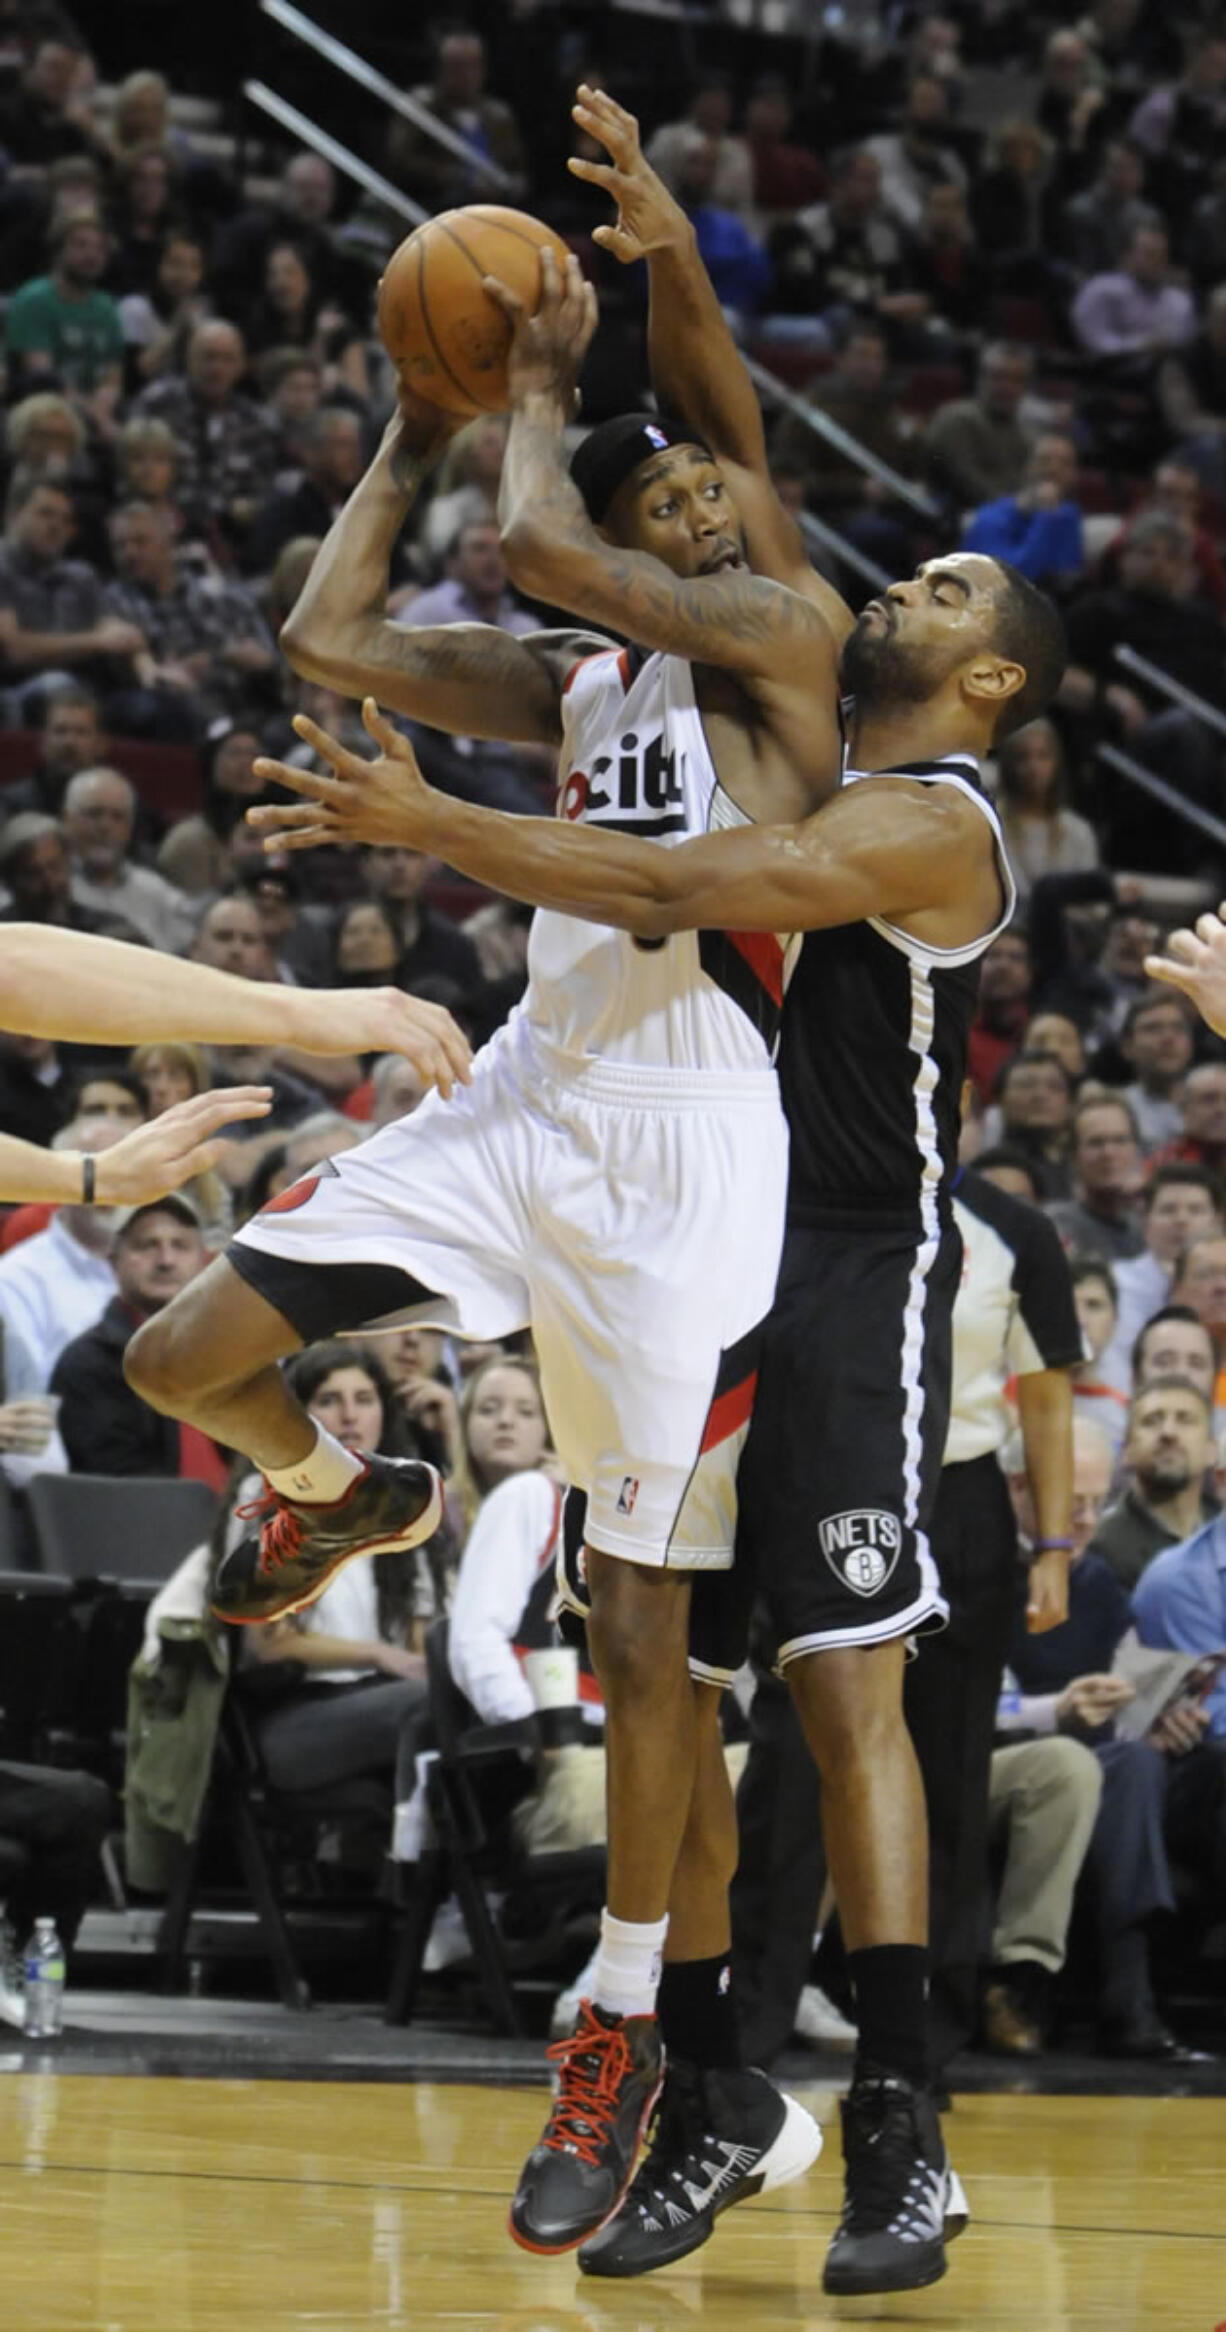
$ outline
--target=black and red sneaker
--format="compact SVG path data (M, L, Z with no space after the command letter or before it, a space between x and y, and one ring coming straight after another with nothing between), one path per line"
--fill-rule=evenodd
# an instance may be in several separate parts
M618 2209L630 2183L638 2152L664 2076L664 2052L655 2016L622 2017L584 2000L574 2033L547 2050L560 2071L558 2092L544 2132L525 2163L510 2209L509 2231L519 2246L537 2253L560 2253L574 2248L598 2231Z
M424 1462L392 1459L376 1455L363 1458L363 1469L340 1500L324 1504L294 1503L268 1488L264 1497L237 1512L261 1525L223 1557L213 1586L212 1610L230 1623L248 1624L272 1621L311 1605L348 1561L420 1545L438 1529L443 1514L443 1483L437 1470Z

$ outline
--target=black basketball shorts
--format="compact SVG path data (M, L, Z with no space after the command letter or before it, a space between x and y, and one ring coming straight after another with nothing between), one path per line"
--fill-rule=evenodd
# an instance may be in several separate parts
M778 1637L780 1667L811 1651L881 1642L941 1625L948 1617L927 1535L948 1430L952 1308L961 1273L962 1241L954 1225L925 1235L862 1217L789 1228L775 1306L768 1321L754 1412L739 1475L739 1525L734 1575L756 1582Z

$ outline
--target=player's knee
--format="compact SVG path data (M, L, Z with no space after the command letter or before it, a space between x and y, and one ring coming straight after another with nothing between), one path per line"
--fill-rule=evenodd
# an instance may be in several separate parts
M670 1667L686 1680L685 1657L687 1635L680 1598L665 1589L659 1573L646 1573L631 1564L602 1565L599 1578L594 1578L589 1633L594 1661L607 1703L658 1697Z
M901 1670L878 1657L893 1648L886 1646L865 1650L822 1652L789 1664L787 1674L814 1758L825 1781L864 1765L880 1767L894 1750L911 1748L901 1695Z
M147 1320L130 1340L124 1353L124 1372L128 1386L153 1408L176 1415L204 1392L214 1389L216 1370L209 1366L209 1345L194 1333L174 1304Z

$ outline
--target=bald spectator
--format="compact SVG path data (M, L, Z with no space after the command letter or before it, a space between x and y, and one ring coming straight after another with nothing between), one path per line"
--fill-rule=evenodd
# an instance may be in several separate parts
M1143 1170L1135 1120L1126 1101L1107 1097L1082 1100L1073 1116L1073 1167L1078 1196L1054 1202L1046 1209L1066 1247L1075 1254L1095 1254L1113 1263L1140 1255L1144 1246L1138 1210Z
M1066 177L1088 177L1106 128L1105 93L1090 47L1080 27L1052 31L1044 47L1041 69L1041 86L1034 114L1036 124L1054 142Z
M965 194L969 184L967 170L947 136L951 119L950 97L945 81L933 74L917 73L909 83L900 129L872 136L867 144L881 166L883 204L893 221L908 235L917 235L925 216L928 196L934 184L952 186Z
M365 463L362 421L349 406L321 406L307 417L296 434L296 449L303 476L294 488L277 492L259 506L244 553L245 566L255 575L270 572L281 550L290 541L304 537L323 539L360 477Z
M30 386L52 378L69 394L80 398L97 423L109 418L122 383L123 331L117 302L99 286L109 260L108 239L98 214L90 210L69 213L52 232L50 272L27 282L10 297L5 313L5 346L15 379Z
M75 774L66 788L61 824L72 866L73 895L84 907L102 915L120 917L140 931L152 947L179 953L190 941L195 919L187 898L153 869L135 863L130 855L135 827L138 796L130 781L117 770L102 765Z
M276 465L278 448L274 425L261 406L238 386L246 367L246 349L240 332L231 324L215 318L197 325L189 340L184 372L169 374L149 385L136 401L135 414L166 421L174 432L183 456L179 486L180 496L236 539L242 539Z
M95 695L82 685L66 679L45 689L42 701L41 746L37 762L27 776L0 791L0 810L10 816L28 808L52 817L59 816L67 781L80 770L95 765L104 758L105 737Z
M1089 356L1117 360L1128 368L1129 378L1149 378L1164 356L1187 345L1196 336L1196 307L1190 294L1170 280L1169 238L1162 223L1142 223L1135 227L1121 267L1089 278L1075 299L1071 312L1073 327L1080 346Z
M276 654L272 636L252 592L239 583L201 575L178 554L171 513L152 504L131 502L113 512L109 529L118 577L103 594L106 611L142 632L147 651L136 660L137 678L153 703L141 722L156 735L202 736L211 723L237 710L275 676Z
M242 892L227 892L208 904L200 917L190 952L193 960L220 970L259 981L275 979L275 969L259 909L253 898Z
M507 176L510 185L494 193L489 178L450 150L429 139L407 120L393 116L386 147L386 174L437 210L479 201L514 202L526 189L525 159L519 129L509 107L487 91L488 58L485 43L478 33L456 27L437 33L432 81L414 88L412 95L461 139L474 155L493 161Z
M50 674L85 668L111 684L131 675L133 659L146 645L139 629L107 612L99 579L89 564L68 557L76 519L71 495L62 485L37 477L10 488L0 553L0 649L9 682L21 684L21 717L38 704Z
M695 145L705 143L714 148L711 200L726 210L746 215L754 204L754 171L746 141L730 134L733 114L733 94L730 76L715 69L699 75L684 118L659 125L645 147L646 158L672 192L678 194L682 162Z
M929 424L924 445L932 483L960 509L972 509L1017 492L1026 472L1030 444L1018 414L1031 377L1031 358L1027 349L996 341L983 349L974 396L956 399L940 408Z

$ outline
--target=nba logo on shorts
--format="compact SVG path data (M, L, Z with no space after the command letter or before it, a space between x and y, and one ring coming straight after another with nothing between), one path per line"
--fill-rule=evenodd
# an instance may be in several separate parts
M639 1478L626 1476L623 1480L617 1501L617 1512L629 1515L633 1512L639 1488Z
M902 1542L901 1526L896 1516L881 1510L852 1510L823 1520L819 1526L819 1540L827 1562L844 1585L863 1598L877 1594L888 1581L898 1561Z

